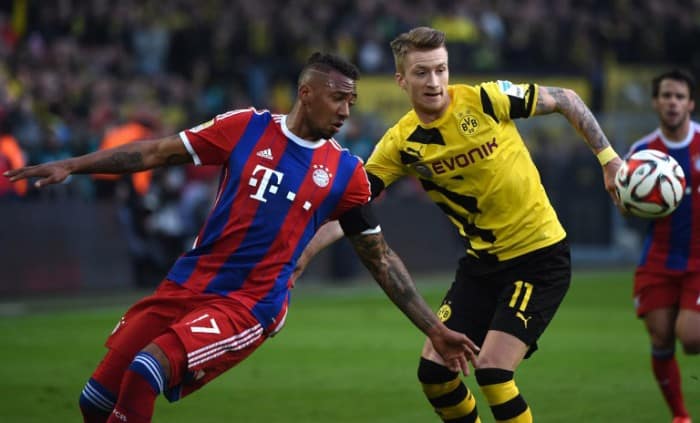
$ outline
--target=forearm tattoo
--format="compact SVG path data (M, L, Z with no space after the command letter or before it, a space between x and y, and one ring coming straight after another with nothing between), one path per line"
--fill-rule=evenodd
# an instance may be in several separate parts
M540 94L537 100L536 110L538 114L544 114L554 112L558 112L564 115L580 134L582 135L586 142L593 151L598 151L611 145L589 108L585 104L573 91L557 87L540 87Z
M110 155L82 165L73 173L129 173L136 172L155 167L165 165L167 166L184 164L192 162L191 156L184 154L172 154L166 158L164 163L145 163L144 154L140 151L116 151Z
M387 295L419 329L425 332L435 324L435 316L418 292L412 279L400 258L388 247L382 234L365 235L361 234L349 237L360 259Z
M128 173L143 170L144 168L143 155L139 152L116 152L111 155L102 159L97 160L90 164L86 165L74 173Z
M174 154L167 157L166 162L166 166L175 165L179 165L183 164L192 163L192 159L191 156L187 155L180 155Z

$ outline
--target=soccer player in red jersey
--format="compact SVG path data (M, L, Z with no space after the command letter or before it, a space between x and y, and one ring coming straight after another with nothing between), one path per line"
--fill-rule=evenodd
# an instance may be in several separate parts
M678 338L686 354L700 354L700 237L695 232L700 230L700 124L692 121L690 115L695 106L694 99L695 83L693 77L682 71L675 70L661 74L652 80L653 106L658 115L660 124L658 128L632 145L629 155L643 149L654 149L667 153L676 159L685 173L687 184L685 195L677 210L667 217L651 221L646 236L640 261L634 276L634 294L636 313L644 322L651 341L651 358L653 372L665 399L673 415L673 423L691 423L690 418L684 404L679 367L675 358L675 345Z
M465 336L443 326L417 291L403 264L386 243L369 206L370 186L361 161L331 139L347 118L356 99L357 69L351 64L333 55L314 53L300 74L296 102L287 116L251 109L226 112L203 124L162 139L134 143L74 158L5 172L12 182L37 176L36 187L64 181L71 173L128 173L161 166L190 163L222 166L218 195L192 249L181 255L155 293L131 306L105 343L109 350L82 391L80 405L85 422L151 422L155 400L161 392L171 401L179 400L243 360L284 325L296 261L317 230L325 221L338 219L359 256L388 296L431 341L452 370L468 373L467 360L474 359L478 348Z

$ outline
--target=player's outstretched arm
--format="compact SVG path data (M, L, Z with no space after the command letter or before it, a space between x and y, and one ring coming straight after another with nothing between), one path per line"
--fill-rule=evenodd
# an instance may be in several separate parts
M417 327L429 337L435 349L442 357L452 371L462 371L464 375L468 374L467 360L474 360L480 349L468 338L463 334L450 330L439 321L418 291L412 279L400 258L390 249L381 233L367 235L361 234L349 236L350 241L361 260L387 295Z
M31 178L40 178L33 184L38 188L51 184L60 183L72 174L108 173L117 174L130 173L162 166L189 163L192 159L178 135L163 138L129 143L115 148L98 151L81 156L8 171L3 174L12 181Z
M291 279L293 285L303 272L313 257L328 246L343 237L344 233L338 221L334 220L328 222L321 226L304 250L297 261Z
M603 168L605 187L613 199L615 205L619 203L614 182L615 174L623 162L615 152L595 117L577 93L570 89L555 87L548 87L540 86L538 92L538 96L534 114L541 115L557 112L565 116L571 124L584 139L591 150L597 157Z

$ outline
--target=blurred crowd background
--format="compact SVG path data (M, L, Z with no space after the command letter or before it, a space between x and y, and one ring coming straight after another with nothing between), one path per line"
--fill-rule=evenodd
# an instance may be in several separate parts
M51 1L11 0L0 2L0 170L78 155L119 144L169 134L197 124L227 110L252 106L287 113L295 94L297 74L307 56L315 50L335 51L357 63L362 73L358 108L337 139L358 156L367 157L390 121L380 97L362 86L366 84L393 90L399 116L407 105L392 82L393 64L389 43L397 34L418 25L431 25L448 33L452 83L508 78L516 82L550 82L575 87L597 115L619 151L657 125L649 106L649 78L657 71L680 66L698 75L700 68L700 0L493 0L417 0L235 1L213 0L57 0ZM77 243L72 232L62 241L27 219L52 220L68 209L73 220L84 225L116 225L115 238L96 237L95 242L111 242L125 246L108 254L125 253L136 285L156 284L176 255L189 245L207 211L218 175L216 169L181 167L122 178L78 176L64 186L39 192L24 184L11 185L0 177L0 239L15 239L21 227L27 244L25 252L5 256L5 275L0 294L49 290L57 284L54 270L39 271L26 263L27 250L41 244L68 251ZM554 204L582 256L619 259L609 251L634 250L635 237L610 209L595 160L564 121L547 118L537 122L523 121L522 127ZM83 269L96 249L89 246L55 261L66 279L88 280L90 272ZM390 201L421 205L421 193L409 181L390 192ZM341 244L330 265L332 277L353 276L354 268ZM21 289L12 282L19 278L35 281L35 288ZM26 236L26 226L41 232L35 236ZM107 213L111 219L88 218ZM66 271L66 261L78 263Z

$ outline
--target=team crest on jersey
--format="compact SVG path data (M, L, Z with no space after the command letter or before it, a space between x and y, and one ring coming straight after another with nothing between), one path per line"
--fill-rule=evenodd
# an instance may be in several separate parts
M475 134L478 130L479 126L479 121L473 116L468 114L463 117L459 125L460 130L466 135L471 135Z
M320 165L313 165L313 169L312 178L313 182L319 187L324 188L329 185L331 179L333 175L326 166Z
M451 316L452 310L451 311L451 306L448 304L443 304L439 309L437 313L437 316L441 322L444 322L448 320Z

